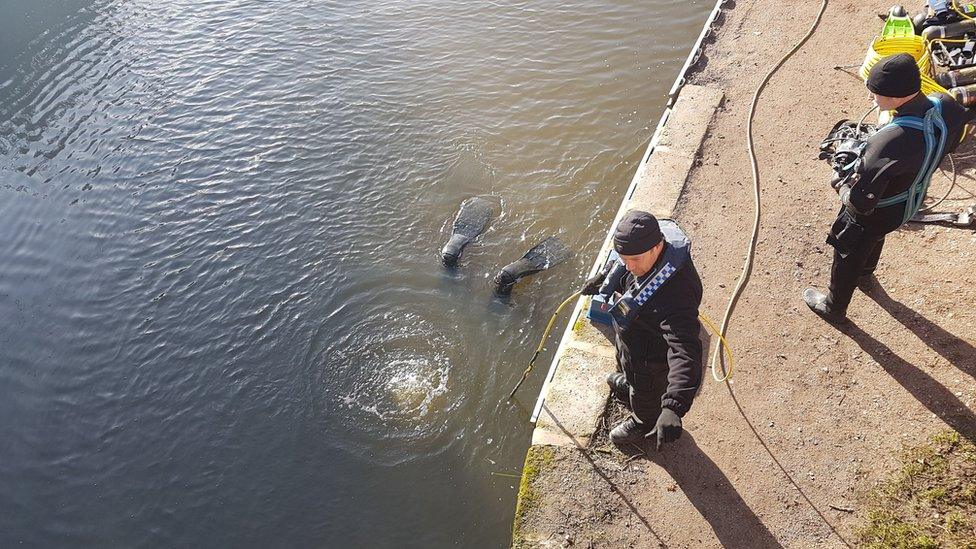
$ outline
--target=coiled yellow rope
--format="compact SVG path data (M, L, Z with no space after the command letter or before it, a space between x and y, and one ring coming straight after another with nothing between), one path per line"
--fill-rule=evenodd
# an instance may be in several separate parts
M948 91L932 78L932 68L930 50L930 46L923 37L916 35L910 36L881 36L874 39L859 70L859 75L865 81L872 67L882 58L899 53L908 53L916 60L921 74L921 88L923 93L927 95L933 93L944 93Z

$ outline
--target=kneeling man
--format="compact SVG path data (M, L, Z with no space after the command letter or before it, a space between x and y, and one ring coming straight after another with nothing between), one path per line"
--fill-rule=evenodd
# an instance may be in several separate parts
M613 323L619 372L609 376L608 381L615 396L629 406L633 414L611 431L610 438L616 444L639 443L646 439L656 440L658 450L662 443L675 441L682 432L682 418L689 410L700 386L703 370L698 310L702 297L702 283L691 258L689 239L673 221L664 219L659 221L648 212L632 210L626 213L614 231L613 246L620 259L585 282L581 292L585 295L603 294L607 296Z

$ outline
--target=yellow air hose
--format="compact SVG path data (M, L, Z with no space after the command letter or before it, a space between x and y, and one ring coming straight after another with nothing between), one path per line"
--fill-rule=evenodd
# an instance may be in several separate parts
M951 4L953 11L954 11L958 14L965 19L969 20L973 20L974 18L968 15L958 8L958 6L956 0L952 0Z
M576 298L580 296L580 292L574 292L559 305L551 316L538 345L519 381L515 386L509 395L509 399L513 398L515 394L530 373L534 366L535 362L541 353L548 338L555 324L556 319L563 309ZM733 370L733 354L731 348L725 338L706 315L700 313L699 318L706 326L709 331L719 338L722 346L728 356L729 362L729 366L727 371L723 377L719 377L716 372L714 361L712 365L712 373L713 377L716 381L723 382L727 380L731 377Z
M574 292L560 304L552 315L545 329L539 344L522 375L520 380L515 386L509 395L509 399L513 398L516 392L530 373L548 338L559 314L563 308L579 296L580 292Z

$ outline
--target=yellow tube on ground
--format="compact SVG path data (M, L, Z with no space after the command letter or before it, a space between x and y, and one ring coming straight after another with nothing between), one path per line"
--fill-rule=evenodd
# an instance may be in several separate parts
M931 56L925 41L921 36L913 35L905 37L878 37L873 40L859 71L860 78L866 80L872 67L882 58L899 53L909 53L917 62L921 75L921 84L922 92L927 95L933 93L940 92L945 93L946 89L937 83L932 77L932 71Z

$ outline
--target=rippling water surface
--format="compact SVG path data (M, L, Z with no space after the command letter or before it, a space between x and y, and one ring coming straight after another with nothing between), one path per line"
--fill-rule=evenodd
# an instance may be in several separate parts
M614 213L666 98L665 94L713 2L464 1L8 0L0 5L0 434L0 546L381 547L504 547L510 536L518 471L530 437L526 410L505 402L555 305L578 284ZM490 297L489 279L498 269L553 233L576 252L570 261L520 284L507 302ZM457 272L441 269L437 256L459 202L473 195L487 196L497 211L487 234L467 249ZM529 408L542 382L537 371L521 392Z

